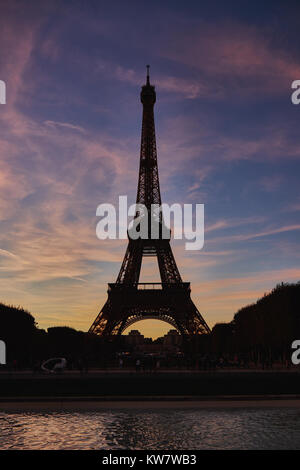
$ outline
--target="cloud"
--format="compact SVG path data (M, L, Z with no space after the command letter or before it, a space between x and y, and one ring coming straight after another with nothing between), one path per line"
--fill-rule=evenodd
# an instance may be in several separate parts
M9 251L8 250L0 249L0 256L2 256L12 258L19 258L16 255Z
M24 110L24 96L30 87L30 92L34 89L35 81L32 71L33 54L37 44L38 23L31 28L30 20L18 30L16 20L4 25L3 48L7 53L2 55L2 73L8 85L8 96L7 105L1 109L0 148L0 247L1 301L22 305L34 313L41 326L54 323L65 324L69 322L76 326L87 328L105 297L105 287L99 295L99 284L103 285L115 277L119 268L125 248L124 241L99 241L96 237L96 208L100 202L106 202L120 192L128 193L128 179L135 166L132 157L131 148L113 136L103 132L86 130L75 122L48 119L41 121Z
M245 276L221 278L212 280L204 280L192 283L192 297L199 309L210 326L212 327L216 322L231 321L235 313L244 306L255 302L274 287L275 283L286 282L298 282L300 279L300 270L296 268L283 269L253 272L249 275Z
M285 210L283 211L291 212L295 212L300 211L300 202L295 202L290 204L282 210Z
M264 191L269 192L274 192L278 190L281 186L284 180L284 178L280 175L274 175L270 176L266 176L260 179L259 184Z
M300 67L297 59L288 51L275 45L276 31L269 27L267 31L260 27L236 20L216 20L212 22L196 19L190 24L187 32L185 21L174 21L173 27L167 29L168 38L163 30L151 41L152 51L157 56L180 67L173 67L176 72L165 74L155 69L155 80L159 85L160 90L190 99L202 98L217 101L235 97L245 99L250 95L263 96L289 94L292 81L300 75ZM120 64L101 58L98 62L98 69L101 73L119 80L138 86L145 81L145 74L136 72L133 68L127 68ZM111 37L111 33L107 29L106 36ZM136 31L136 35L141 33Z
M164 75L156 71L155 78L155 82L159 83L159 88L161 92L172 93L180 96L180 95L187 99L194 99L203 96L208 96L206 95L212 92L206 85L196 80L169 75ZM138 73L133 69L126 68L118 64L102 60L98 60L98 69L102 76L105 75L113 78L117 80L132 84L136 87L140 87L146 80L146 74ZM152 82L151 77L150 80Z
M252 216L250 217L225 219L219 220L210 225L205 226L205 232L209 232L222 229L235 227L243 225L251 225L253 224L265 222L265 217L259 216Z
M250 233L235 235L231 235L213 239L209 239L210 243L220 242L224 243L225 242L236 242L245 241L257 238L265 237L270 235L274 235L287 232L300 230L300 224L295 224L274 228L272 228L258 232Z
M269 29L268 34L258 27L241 22L233 21L218 21L212 22L196 21L195 26L190 28L189 32L177 30L169 43L163 44L159 52L161 56L175 61L198 71L200 80L205 81L211 94L213 88L216 96L224 96L224 93L237 94L247 91L252 94L257 93L269 94L278 93L282 94L286 93L295 77L300 76L300 67L297 61L292 58L291 54L280 48L275 48L273 38L274 32Z
M55 127L59 128L61 127L64 129L68 129L73 130L84 133L86 132L84 128L80 126L65 122L57 122L49 120L48 120L44 122L45 125L51 127Z

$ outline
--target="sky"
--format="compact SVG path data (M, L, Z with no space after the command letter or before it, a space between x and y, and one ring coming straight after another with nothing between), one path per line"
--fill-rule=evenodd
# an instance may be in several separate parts
M142 109L139 94L145 79L145 64L151 64L151 81L156 87L155 119L162 202L205 204L205 242L202 251L185 251L183 239L171 242L183 280L191 282L193 300L210 327L217 323L230 321L240 307L254 302L280 282L297 282L300 278L300 196L299 183L300 161L300 107L291 103L291 83L300 78L300 4L296 1L155 1L64 1L0 0L0 80L5 81L7 89L6 104L0 107L0 301L29 309L41 328L64 325L87 331L107 298L107 283L116 281L128 240L99 240L96 236L96 207L102 203L117 203L119 195L127 195L129 203L135 203L138 173ZM148 320L134 325L146 336L159 336L171 328ZM144 263L141 281L156 280L156 265Z

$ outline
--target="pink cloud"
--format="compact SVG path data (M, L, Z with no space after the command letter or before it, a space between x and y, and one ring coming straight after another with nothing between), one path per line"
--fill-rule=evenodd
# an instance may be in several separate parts
M270 291L276 283L285 282L298 282L300 278L300 270L293 268L269 271L257 272L247 276L241 277L231 277L209 281L204 279L201 281L195 281L192 285L192 296L199 309L203 314L206 320L211 327L217 322L224 321L230 322L237 310L248 304L254 303L266 293Z
M285 93L290 87L291 82L300 76L300 65L285 51L276 48L272 45L272 36L256 27L231 21L208 24L201 22L184 36L177 31L171 47L162 46L159 51L160 55L196 69L204 75L209 84L209 77L213 77L212 84L217 95L225 86L230 93L228 87L229 83L234 84L232 92L237 93L241 90L250 92L277 93Z
M183 78L169 75L165 76L156 72L153 81L159 83L159 89L164 92L173 93L183 95L185 98L192 99L213 93L206 84L202 83L198 80ZM101 73L114 78L118 80L126 82L138 87L145 82L145 74L139 73L132 69L128 69L116 64L101 60L102 61L98 61L98 68Z
M259 182L259 184L265 192L273 192L278 190L282 184L284 180L284 178L280 175L275 175L271 176L266 176L262 178Z
M85 129L83 127L66 122L60 122L48 120L44 122L46 126L53 127L54 127L73 130L76 131L85 133Z
M274 235L287 232L300 230L300 224L292 224L294 225L289 225L260 231L246 234L235 235L231 235L208 240L210 243L231 242L245 241L257 238L265 237L270 235Z

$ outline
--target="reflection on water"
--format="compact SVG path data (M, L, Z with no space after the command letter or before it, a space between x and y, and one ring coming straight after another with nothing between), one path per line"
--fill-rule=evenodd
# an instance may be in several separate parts
M165 409L149 411L135 410L91 411L38 412L0 413L0 449L150 449L154 450L207 449L300 449L300 409L252 409L245 409L170 410Z

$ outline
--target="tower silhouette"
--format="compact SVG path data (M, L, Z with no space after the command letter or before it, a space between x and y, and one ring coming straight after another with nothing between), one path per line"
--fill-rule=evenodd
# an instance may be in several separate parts
M135 239L130 236L130 230L128 230L129 241L123 262L116 282L108 284L108 299L90 328L89 332L104 336L121 334L126 328L137 321L147 319L157 319L169 323L184 336L209 333L210 329L194 304L190 296L190 282L183 282L176 264L170 245L170 233L164 224L161 212L155 212L152 205L161 206L161 200L157 160L157 156L154 117L154 106L156 99L155 87L150 84L149 71L149 66L147 66L147 80L141 91L141 101L143 105L143 113L140 158L139 176L136 202L146 208L145 215L138 208L135 218L148 217L148 237ZM157 257L161 281L160 283L139 283L142 260L144 256L150 256ZM158 236L151 238L151 224L156 221L158 229Z

